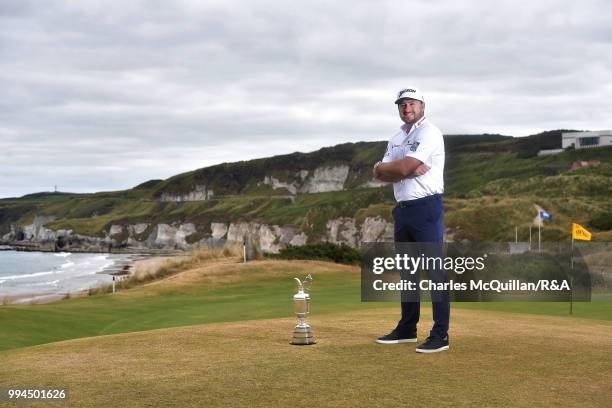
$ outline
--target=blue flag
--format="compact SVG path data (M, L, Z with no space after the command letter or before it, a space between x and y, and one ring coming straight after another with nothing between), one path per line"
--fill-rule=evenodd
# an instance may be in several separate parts
M539 214L541 220L552 221L552 214L545 211L540 211Z

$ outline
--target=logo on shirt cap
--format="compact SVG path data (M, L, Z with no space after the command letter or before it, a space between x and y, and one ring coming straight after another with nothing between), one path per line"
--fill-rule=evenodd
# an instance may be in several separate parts
M414 93L417 91L414 89L407 88L400 91L399 92L397 96L398 100L404 93L411 92L409 93Z

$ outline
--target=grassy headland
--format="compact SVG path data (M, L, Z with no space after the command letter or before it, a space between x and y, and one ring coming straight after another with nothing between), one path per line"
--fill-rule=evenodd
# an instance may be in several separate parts
M166 180L152 180L129 190L91 194L68 194L40 193L13 199L0 199L0 235L8 233L11 224L26 225L37 215L52 216L55 220L44 225L52 229L70 229L76 233L91 236L104 236L113 224L195 223L197 230L190 239L194 241L210 234L210 223L250 221L266 224L290 226L309 235L309 242L316 242L325 234L327 220L342 217L355 218L358 224L370 215L389 219L394 200L391 187L363 188L363 184L370 180L371 165L381 156L386 144L382 141L340 145L305 154L300 153L242 162L222 164L178 175ZM536 156L538 149L555 147L560 138L560 130L518 139L497 135L458 135L446 137L447 162L445 174L446 186L447 226L457 239L489 241L513 241L515 225L519 227L523 241L535 213L534 202L554 214L553 222L545 228L543 240L569 240L569 224L576 221L593 231L595 240L609 240L612 233L612 148L570 150L551 156ZM288 183L295 181L299 171L312 171L319 166L349 166L349 172L344 191L292 195L284 188L275 188L262 182L267 175ZM158 200L164 194L186 194L200 184L216 192L207 201L167 202ZM589 160L600 161L598 165L572 170L572 163ZM140 237L144 240L150 231L145 231Z

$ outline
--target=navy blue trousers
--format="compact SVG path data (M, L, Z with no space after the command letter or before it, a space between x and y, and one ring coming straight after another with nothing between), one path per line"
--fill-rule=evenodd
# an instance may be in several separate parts
M437 194L414 200L401 202L393 208L394 228L394 237L396 242L415 242L440 243L440 250L442 246L444 229L444 210L442 196ZM450 304L448 291L437 292L432 303L434 324L429 336L446 337L448 333L450 314ZM416 301L401 301L401 307L402 315L396 329L403 334L409 334L415 331L420 317L420 299ZM429 279L433 281L447 281L447 276L444 270L427 271ZM441 255L441 251L437 255Z

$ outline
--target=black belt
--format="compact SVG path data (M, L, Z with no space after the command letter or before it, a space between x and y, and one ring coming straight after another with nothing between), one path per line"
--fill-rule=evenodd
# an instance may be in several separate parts
M410 206L420 205L424 203L437 200L441 198L443 196L440 194L436 194L428 196L412 200L403 201L399 201L397 204L398 207L403 208L412 207Z

